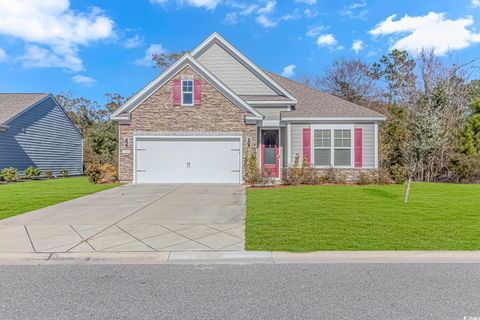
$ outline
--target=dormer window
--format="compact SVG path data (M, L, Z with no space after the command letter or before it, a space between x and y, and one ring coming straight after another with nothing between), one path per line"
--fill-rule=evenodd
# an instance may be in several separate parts
M181 91L181 105L184 106L193 106L194 104L194 81L191 79L184 79L182 80Z

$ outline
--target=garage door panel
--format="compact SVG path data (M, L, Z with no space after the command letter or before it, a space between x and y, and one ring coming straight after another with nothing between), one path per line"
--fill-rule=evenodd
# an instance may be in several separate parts
M240 139L211 138L198 138L198 139L186 138L150 139L137 139L136 146L136 158L137 182L178 183L240 183Z

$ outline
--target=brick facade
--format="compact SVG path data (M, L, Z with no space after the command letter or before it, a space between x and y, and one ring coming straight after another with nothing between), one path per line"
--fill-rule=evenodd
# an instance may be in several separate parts
M187 66L168 82L135 109L131 114L131 124L119 124L119 140L120 144L119 161L119 180L124 181L133 181L133 138L136 131L145 132L172 131L199 132L227 132L238 131L243 133L243 155L248 151L247 139L251 138L252 143L249 150L254 151L256 147L256 125L245 125L245 113L205 80L200 77L194 70ZM173 80L182 78L183 75L202 80L202 90L201 105L192 107L173 106L172 96ZM126 137L129 141L127 147L124 142Z

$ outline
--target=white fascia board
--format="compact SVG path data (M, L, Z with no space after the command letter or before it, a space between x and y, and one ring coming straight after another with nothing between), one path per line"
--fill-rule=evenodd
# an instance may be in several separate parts
M196 57L200 53L208 46L213 42L217 41L240 59L244 63L250 68L260 77L272 87L286 96L291 100L297 102L296 98L293 96L285 89L279 84L270 77L258 67L220 35L215 32L211 35L191 52L192 57Z
M262 127L285 127L286 125L281 123L280 120L263 120L259 126Z
M296 105L297 102L295 101L256 101L248 100L246 101L249 105L254 106L289 106Z
M130 120L130 117L126 116L121 116L123 117L117 116L113 116L113 114L110 118L111 120L120 121L126 121Z
M187 65L191 66L196 71L206 80L220 91L231 101L245 111L253 114L258 117L261 117L261 114L243 100L230 89L221 82L203 66L194 59L191 55L187 53L163 73L155 79L122 106L122 107L112 114L111 118L114 119L120 114L124 112L131 112L173 77L183 68Z
M385 121L387 117L285 117L280 120L285 121L307 121L305 122L314 121Z

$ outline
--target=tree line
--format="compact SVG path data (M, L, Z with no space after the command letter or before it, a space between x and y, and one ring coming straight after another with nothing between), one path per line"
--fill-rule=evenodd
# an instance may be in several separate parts
M380 166L388 170L392 178L398 182L413 180L431 182L480 182L480 80L471 80L472 75L476 68L475 61L459 64L449 64L438 58L432 50L423 50L415 57L411 57L406 51L394 50L380 58L378 62L369 64L359 59L339 59L327 67L323 75L301 74L297 80L302 83L381 113L387 116L387 121L381 124L379 130L379 156Z

